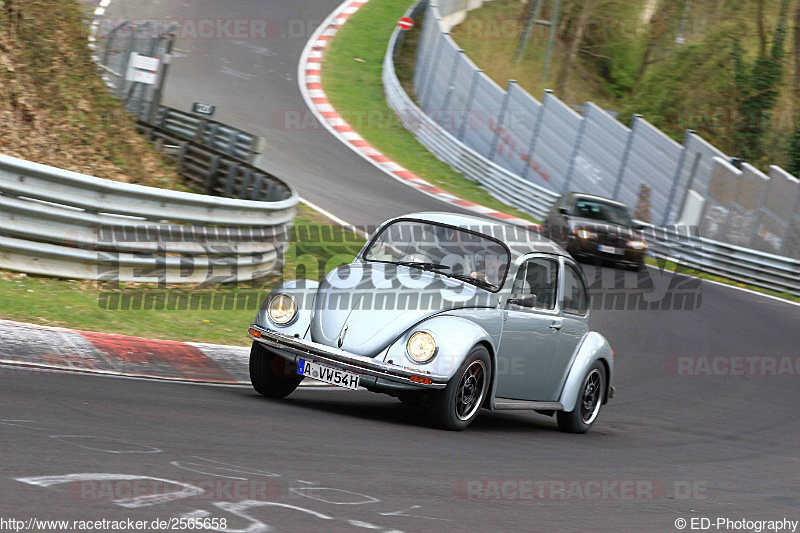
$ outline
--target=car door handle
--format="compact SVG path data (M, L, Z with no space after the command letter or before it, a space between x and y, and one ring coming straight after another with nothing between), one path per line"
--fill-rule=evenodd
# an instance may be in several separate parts
M554 330L557 331L561 329L562 327L562 323L557 321L554 321L550 323L549 327Z

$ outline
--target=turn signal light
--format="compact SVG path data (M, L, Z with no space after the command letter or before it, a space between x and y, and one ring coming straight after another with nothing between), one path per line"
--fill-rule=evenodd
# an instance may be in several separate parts
M410 379L413 382L429 385L432 384L432 380L433 379L420 376L411 376Z
M250 328L248 333L252 336L258 338L260 338L262 333L254 328Z

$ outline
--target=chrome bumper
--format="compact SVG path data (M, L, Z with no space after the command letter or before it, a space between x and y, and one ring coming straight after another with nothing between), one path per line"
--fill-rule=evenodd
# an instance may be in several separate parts
M291 359L296 363L299 356L339 369L363 375L381 378L394 382L429 389L440 389L446 387L449 377L447 376L387 363L310 341L290 336L252 324L249 331L250 337L268 347L278 350L278 355L285 357L289 354L295 356ZM253 335L253 330L259 335ZM431 383L425 383L428 379Z

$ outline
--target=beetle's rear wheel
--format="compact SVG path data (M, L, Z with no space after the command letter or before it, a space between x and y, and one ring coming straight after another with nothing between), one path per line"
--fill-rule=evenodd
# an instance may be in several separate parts
M254 341L251 350L249 368L251 382L255 390L264 396L272 398L284 398L296 389L304 377L297 375L297 367L283 358L271 352L259 342Z
M475 346L444 390L436 392L432 399L431 406L432 423L440 429L453 430L463 430L475 419L487 395L491 376L491 365L488 352L484 346Z
M600 361L596 361L589 369L584 378L574 411L568 412L561 411L557 413L558 426L561 431L573 433L585 433L591 428L599 413L604 397L606 381L605 367Z

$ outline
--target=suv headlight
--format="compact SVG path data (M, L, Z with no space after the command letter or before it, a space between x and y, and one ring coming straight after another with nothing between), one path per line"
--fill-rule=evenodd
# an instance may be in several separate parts
M413 362L421 364L430 361L436 354L438 349L435 338L429 333L425 331L418 331L411 335L407 342L406 348L408 356Z
M592 231L585 229L580 229L574 232L581 239L591 239L596 237L596 233Z
M642 241L634 240L628 242L628 246L635 250L642 250L646 248L646 244Z
M278 326L283 326L289 324L295 317L297 313L296 305L294 300L291 296L284 294L278 294L271 299L268 306L268 314L271 321Z

